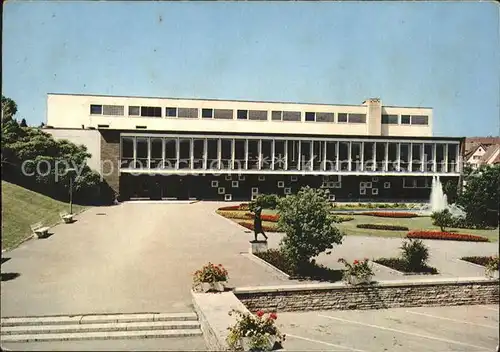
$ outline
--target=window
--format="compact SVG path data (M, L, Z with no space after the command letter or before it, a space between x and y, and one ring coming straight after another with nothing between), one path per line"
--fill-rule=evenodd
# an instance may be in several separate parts
M90 105L90 114L93 115L102 115L102 105Z
M237 119L241 119L244 120L248 119L248 110L237 110Z
M382 124L398 124L398 115L382 115Z
M213 118L213 109L202 109L202 118Z
M177 115L180 118L198 118L198 109L196 108L178 108Z
M313 112L306 112L305 115L305 121L315 121L315 113Z
M177 117L177 108L173 107L166 107L166 117Z
M410 120L410 115L402 115L401 118L401 124L410 124L411 118Z
M366 115L364 114L349 114L348 119L349 123L366 123Z
M299 112L288 111L284 111L283 114L283 121L300 121L301 119L301 113Z
M300 121L301 119L301 114L300 112L286 111L272 111L272 117L271 117L273 121Z
M249 113L249 119L252 120L267 120L268 111L256 110L250 110Z
M119 116L123 116L124 114L124 106L118 105L103 105L102 108L103 115Z
M339 113L338 116L338 122L341 123L347 123L348 120L347 115L346 113Z
M214 109L214 118L217 119L233 119L233 110L229 109Z
M129 116L139 116L140 114L140 107L138 106L129 106Z
M144 117L162 117L162 111L161 107L150 107L142 106L141 109L141 116Z
M134 137L123 137L122 140L121 167L123 168L127 168L131 167L131 165L134 159Z
M428 123L428 116L416 115L412 116L411 117L411 124L414 125L427 125Z
M319 122L334 122L334 113L316 113L316 121Z

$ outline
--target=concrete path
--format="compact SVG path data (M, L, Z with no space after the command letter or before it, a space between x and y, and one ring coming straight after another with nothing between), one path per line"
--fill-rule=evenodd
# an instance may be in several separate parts
M16 316L62 314L161 312L177 312L192 311L190 293L193 272L209 261L223 264L229 271L231 285L235 286L284 283L289 281L271 270L244 257L240 252L247 252L252 235L245 233L245 229L214 212L222 203L201 202L192 204L171 204L167 203L149 204L125 203L118 206L93 208L78 216L76 223L59 225L50 230L54 234L46 239L28 241L15 250L3 254L4 259L10 258L2 264L2 273L18 273L18 277L1 283L1 302L2 316Z

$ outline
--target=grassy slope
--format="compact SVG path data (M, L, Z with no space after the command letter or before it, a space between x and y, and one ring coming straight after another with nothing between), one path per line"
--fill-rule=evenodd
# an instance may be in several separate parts
M44 226L50 226L60 221L59 212L63 210L69 211L69 205L40 194L10 183L2 181L2 249L11 249L31 234L30 225L41 221ZM86 207L77 205L73 205L73 212L78 213Z

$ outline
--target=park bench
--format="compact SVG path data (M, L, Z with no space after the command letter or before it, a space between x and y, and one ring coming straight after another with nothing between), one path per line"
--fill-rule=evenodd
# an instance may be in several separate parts
M38 223L31 225L31 229L34 235L38 238L44 237L46 236L49 229L49 227L44 227L41 222L38 222Z
M61 218L64 222L65 223L71 223L73 220L73 215L75 214L70 214L64 211L63 211L59 213L59 214Z

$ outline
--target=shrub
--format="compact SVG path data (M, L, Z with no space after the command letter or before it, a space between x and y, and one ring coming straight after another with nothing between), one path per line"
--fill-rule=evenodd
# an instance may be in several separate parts
M409 218L418 217L419 215L415 213L407 212L390 212L375 211L371 212L363 212L358 215L363 215L381 217L402 218Z
M250 202L249 206L249 210L253 212L256 207L259 206L264 209L276 209L279 199L278 195L274 194L261 194L257 196L256 200Z
M279 231L279 227L275 224L271 224L273 225L262 225L262 230L263 228L264 232L277 232ZM254 229L254 224L252 223L245 222L241 221L243 222L238 222L238 224L248 229L253 231Z
M345 268L343 277L344 281L349 282L349 277L352 276L362 280L367 280L371 278L374 274L372 268L369 264L368 258L366 258L362 261L354 260L352 264L348 263L345 259L341 258L337 261L344 264Z
M307 186L300 189L297 194L281 198L278 204L278 208L280 215L278 224L280 228L285 234L280 244L282 251L294 265L294 269L298 269L302 265L306 265L310 262L311 258L316 256L328 249L332 249L334 244L340 244L342 241L342 235L338 229L333 226L334 220L330 212L331 207L328 198L328 191L320 189L313 189Z
M489 241L487 237L480 236L476 235L464 234L446 232L432 231L412 231L407 234L406 238L417 239L425 239L448 240L462 241L483 242L487 242Z
M343 216L333 215L333 221L336 223L340 223L354 220L354 217L350 216Z
M498 271L499 271L499 256L497 255L495 256L493 256L489 257L487 261L485 266L486 270L486 275L489 276L493 276L493 272Z
M382 230L399 231L408 231L409 229L408 227L402 226L393 225L377 224L360 224L356 225L357 228L370 229Z
M284 254L278 249L269 249L264 252L259 252L255 254L265 261L286 273L292 273L292 267L290 262Z
M453 219L452 215L448 209L444 209L444 210L437 212L433 212L431 215L432 222L434 226L439 226L441 231L446 231L446 227L451 227L453 223Z
M497 269L498 271L498 256L469 256L465 257L462 257L461 259L478 265L485 266L493 259L496 257Z
M429 250L427 246L419 239L414 240L410 239L409 241L405 241L400 248L401 250L401 256L408 269L412 271L417 271L422 268L427 266L427 261L429 257Z

